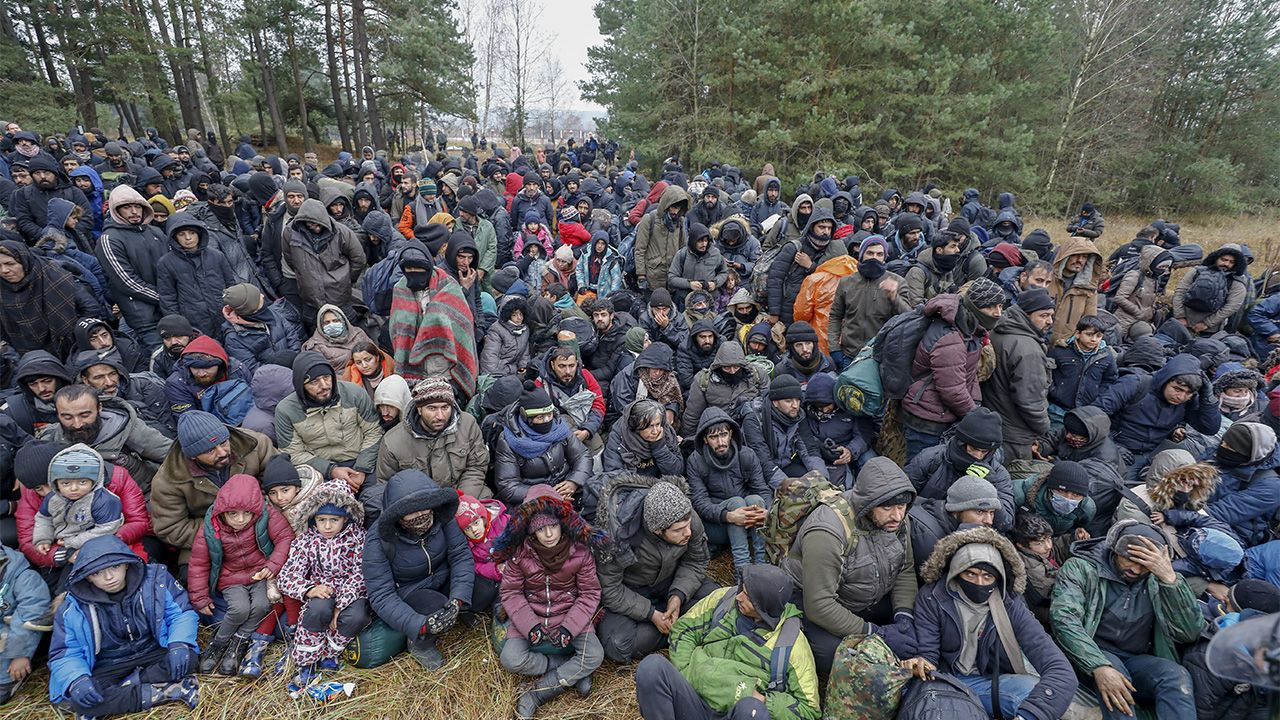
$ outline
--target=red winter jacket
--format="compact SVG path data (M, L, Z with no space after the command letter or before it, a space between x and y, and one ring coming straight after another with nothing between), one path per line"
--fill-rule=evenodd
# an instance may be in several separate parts
M149 558L141 543L143 537L152 534L152 524L144 494L130 474L123 466L108 463L108 482L105 488L120 498L124 522L116 534L135 553L145 561ZM40 567L52 567L56 544L45 554L38 553L32 542L34 523L34 518L43 500L34 490L23 487L16 513L20 549L31 563Z
M599 606L601 590L593 556L585 545L575 542L568 558L557 573L549 573L528 544L537 540L531 534L504 568L500 589L502 604L511 619L511 628L524 637L539 623L547 630L563 625L574 637L591 628L592 618Z
M573 247L584 245L590 241L591 237L591 233L580 223L568 222L560 222L558 226L561 243Z
M902 402L902 409L918 418L947 426L962 418L981 403L982 397L977 375L982 346L987 342L987 335L971 316L963 322L968 331L957 328L956 321L961 305L960 295L942 294L931 299L924 305L923 314L934 319L916 348L911 371L913 382Z
M650 205L656 205L659 201L663 192L670 185L665 181L659 181L653 184L646 198L640 200L632 209L628 215L628 221L631 226L637 225Z
M212 507L212 517L204 523L202 530L196 534L190 559L188 587L192 606L198 609L213 603L209 595L211 564L205 533L211 525L215 535L222 542L222 564L215 584L219 591L231 586L252 584L252 577L264 567L269 568L273 576L279 573L288 557L294 533L287 519L272 505L266 504L268 515L268 534L274 546L269 558L259 547L254 528L264 508L264 498L256 478L245 473L231 477L220 489ZM222 521L221 514L234 510L248 510L253 516L251 523L241 531L234 531Z

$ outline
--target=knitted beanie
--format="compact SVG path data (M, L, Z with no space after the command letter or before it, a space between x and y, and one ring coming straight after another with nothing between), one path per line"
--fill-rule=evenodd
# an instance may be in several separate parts
M788 344L796 342L812 342L816 343L818 339L817 333L811 324L805 321L795 321L786 329L785 336Z
M265 464L260 481L260 488L265 493L273 487L288 486L298 487L302 485L298 469L292 462L289 455L281 453L274 456Z
M1053 309L1057 306L1054 300L1045 289L1036 287L1027 289L1017 296L1017 304L1027 314L1046 309Z
M258 310L260 305L263 301L263 293L255 286L248 283L241 283L229 287L224 290L222 297L223 303L241 316L252 314Z
M955 480L947 491L944 509L949 512L958 512L966 510L1000 510L1000 503L997 491L994 485L985 479L969 475L965 475Z
M658 534L691 515L692 509L691 500L678 488L669 482L661 481L654 484L646 494L643 503L643 518L646 528L654 534Z
M975 447L990 450L998 447L1003 443L1002 426L1002 420L996 412L985 407L979 406L967 414L956 426L956 435L962 442Z
M995 282L984 276L973 281L963 295L976 307L981 308L1002 305L1006 299L1005 291Z
M229 439L229 429L220 419L210 413L198 410L189 410L179 416L177 424L177 437L181 450L186 457L193 458L211 450Z
M627 351L634 353L640 353L644 348L644 341L647 336L646 330L641 327L631 327L625 335L624 344Z
M39 440L32 440L20 446L14 457L14 473L19 482L25 487L32 489L47 484L50 465L54 457L63 450L69 447L68 443L55 441Z
M525 381L524 388L519 400L519 407L526 418L554 412L555 408L547 391L544 387L538 386L532 381Z
M98 479L102 473L103 460L100 454L87 445L77 444L69 447L56 454L48 467L48 484L56 489L58 479L79 479L86 478L94 480Z
M1272 613L1280 611L1280 588L1265 580L1250 578L1241 580L1229 590L1228 596L1232 606L1237 610L1251 609L1266 613Z
M419 381L414 387L412 393L412 400L416 408L417 407L436 402L444 402L455 403L456 399L452 384L447 376L434 376Z
M772 379L769 387L768 396L768 400L797 399L803 399L803 391L797 379L790 375L780 375Z
M1046 479L1046 486L1052 490L1060 490L1085 495L1089 495L1091 484L1091 477L1086 469L1076 461L1057 461Z

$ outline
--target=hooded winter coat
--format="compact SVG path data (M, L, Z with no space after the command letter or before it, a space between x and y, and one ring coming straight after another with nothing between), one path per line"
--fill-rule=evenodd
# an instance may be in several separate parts
M203 224L207 230L210 246L216 249L223 254L230 266L235 281L231 284L248 283L264 289L265 283L260 276L254 261L248 252L238 224L233 217L231 226L226 225L214 213L211 206L206 202L197 202L186 208L183 212ZM172 231L172 222L168 227Z
M1248 463L1234 467L1217 461L1222 481L1211 494L1206 511L1213 517L1229 524L1237 536L1248 546L1261 544L1270 538L1269 530L1272 517L1280 507L1280 450L1274 431L1261 423L1242 423L1249 431L1253 443Z
M815 206L797 241L785 245L770 266L767 284L768 294L767 306L770 315L777 315L787 327L794 321L794 307L802 283L828 260L848 254L844 244L832 238L822 250L815 246L810 235L815 224L822 221L833 221L830 211L822 206ZM802 252L810 259L809 268L801 267L795 260L797 254Z
M1221 425L1221 410L1210 383L1203 381L1199 391L1188 401L1179 405L1171 405L1164 397L1164 386L1179 376L1188 375L1202 376L1200 359L1191 355L1181 354L1169 359L1161 369L1149 376L1139 373L1123 374L1107 393L1097 400L1097 407L1112 418L1112 435L1117 443L1135 455L1149 453L1168 437L1173 429L1185 424L1202 433L1211 434L1217 433Z
M305 352L318 352L333 365L335 372L344 377L347 375L355 348L372 342L367 333L361 328L351 323L345 311L339 305L325 304L316 312L316 328L312 335L302 343L301 350ZM330 312L335 313L344 326L344 332L336 337L330 337L322 332L324 314Z
M744 283L750 276L762 252L759 239L752 233L748 219L742 215L733 215L709 227L712 237L725 260L727 267L736 271L740 279L740 283ZM732 244L725 236L725 229L732 225L739 230L735 240Z
M1109 589L1118 589L1127 585L1115 568L1113 546L1123 529L1135 521L1125 520L1114 525L1106 537L1078 542L1072 545L1073 556L1066 561L1057 573L1050 613L1052 633L1059 646L1082 676L1089 677L1097 668L1111 665L1094 638L1103 616ZM1164 584L1148 573L1142 581L1154 610L1153 655L1178 663L1176 644L1194 642L1206 622L1194 595L1184 579L1178 575L1173 584Z
M825 334L820 334L820 340L825 352L840 351L848 358L853 358L894 315L910 311L911 307L900 292L892 300L880 287L881 282L892 281L902 285L904 278L889 272L874 280L868 279L857 272L855 262L853 271L840 278L832 296L826 321L821 321L819 311L814 311L814 320L809 320L798 313L795 319L806 319L821 332L825 328ZM804 284L797 300L798 309L805 297ZM819 271L839 259L821 265Z
M1098 285L1105 276L1104 257L1091 240L1081 237L1071 237L1064 242L1053 257L1054 273L1048 289L1056 304L1051 342L1055 344L1074 334L1078 320L1085 315L1097 315ZM1084 269L1069 278L1064 270L1071 256L1086 255Z
M805 616L813 624L838 637L868 633L866 622L855 613L864 611L889 594L894 611L910 612L914 604L917 588L909 526L905 519L895 532L884 532L869 519L869 513L878 505L902 493L915 494L911 484L901 469L888 458L877 457L868 461L858 475L854 488L843 493L856 517L842 520L831 506L820 504L805 518L781 566L802 590ZM844 530L846 520L853 531L852 539Z
M254 575L266 567L274 576L279 574L289 556L294 532L287 520L264 496L255 477L243 473L231 477L219 490L204 520L202 531L195 534L189 565L188 584L193 608L202 608L212 604L214 595L231 586L252 584ZM222 514L233 511L248 511L253 520L245 527L237 531L228 525ZM261 546L257 531L259 522L264 512L267 516L267 533L272 547ZM216 551L210 547L209 538L214 538L220 546Z
M193 339L184 349L177 364L165 382L165 393L170 402L172 411L175 416L192 409L201 409L204 393L215 385L231 381L241 381L248 384L251 378L244 373L238 363L232 363L221 345L211 337L202 335ZM190 371L190 355L201 354L216 358L222 365L213 385L207 386L198 385L192 377Z
M678 216L668 230L668 210L674 205L682 205L686 213L690 205L688 194L678 186L672 185L663 190L655 211L645 214L636 225L634 255L637 276L648 281L650 288L667 287L667 274L672 261L678 251L687 245L688 231L684 215Z
M687 395L695 374L711 365L721 343L721 339L715 332L714 319L704 318L694 323L683 341L675 350L675 372L682 391ZM711 333L714 337L712 346L704 351L698 344L696 336L700 333Z
M123 466L145 492L151 490L152 480L159 465L165 458L173 441L146 423L132 404L122 398L100 398L100 428L97 437L89 444L108 462ZM61 424L55 422L44 427L37 435L41 439L66 442L67 438Z
M525 299L515 294L502 297L498 307L498 322L493 323L485 334L483 347L481 352L479 367L481 373L497 377L512 375L529 366L532 361L531 352L532 332L528 324L528 311ZM518 325L513 325L510 321L511 316L515 310L520 310L526 318Z
M1122 276L1114 296L1115 309L1114 313L1122 337L1127 337L1130 326L1139 320L1150 322L1153 318L1161 283L1153 272L1153 267L1162 255L1166 255L1167 251L1157 244L1151 244L1143 247L1138 256L1138 267Z
M731 341L721 342L709 367L698 372L691 382L680 427L681 435L685 437L692 436L709 410L714 408L741 416L743 406L764 393L769 380L757 364L748 363L741 345ZM724 374L716 371L728 366L737 366L739 370L732 383L728 382Z
M605 471L625 470L649 476L684 475L684 460L679 449L674 428L664 422L664 436L657 442L651 444L629 429L629 418L635 407L635 403L631 402L622 409L620 415L612 425L602 457L602 466Z
M672 290L673 299L680 305L692 289L691 282L713 283L717 289L725 284L727 277L727 265L724 258L713 239L707 236L708 248L700 254L694 248L697 239L689 232L684 248L680 248L671 260L667 273L665 286Z
M310 307L318 307L330 303L347 308L353 301L353 288L355 281L366 267L366 255L354 232L340 222L334 221L320 201L308 199L298 210L287 232L284 252L288 262L295 272L301 298ZM322 227L321 233L313 233L307 223L313 223Z
M996 355L996 367L991 377L982 384L983 404L1001 415L1006 456L1011 459L1021 457L1030 458L1030 443L1050 430L1047 394L1051 386L1052 377L1043 337L1031 324L1029 316L1016 304L1005 311L990 336Z
M592 458L580 439L573 435L563 417L557 415L550 434L536 437L517 404L507 412L502 431L494 448L494 482L497 488L497 498L511 507L519 505L533 486L544 484L554 486L563 481L573 482L581 490L592 476ZM552 440L562 434L564 439Z
M386 483L394 475L406 469L414 469L428 473L435 482L446 489L458 489L478 499L488 499L494 495L484 481L488 469L490 450L485 444L479 426L474 417L455 406L452 419L439 434L432 436L423 427L420 415L414 407L405 408L400 423L385 434L378 452L376 475L380 483Z
M1121 500L1121 488L1125 486L1125 464L1116 445L1110 436L1111 419L1095 406L1084 406L1068 411L1067 415L1073 415L1081 421L1088 432L1086 444L1078 448L1071 447L1063 438L1058 441L1055 457L1060 461L1068 460L1076 462L1083 466L1091 478L1089 497L1094 504L1096 509L1093 521L1085 526L1093 538L1103 535L1112 523L1112 518Z
M33 659L41 640L42 633L27 628L28 624L37 624L49 607L50 593L39 572L33 569L19 551L6 546L0 546L0 605L6 608L6 614L0 621L0 638L4 643L3 657L8 663L18 658Z
M49 696L51 702L60 703L68 699L68 687L79 678L92 675L98 662L108 665L138 660L159 650L180 644L197 649L198 616L188 600L187 592L162 565L145 563L116 537L106 537L92 540L84 546L69 574L65 599L56 612L49 654ZM90 574L121 564L127 565L125 589L114 598L88 581Z
M223 345L229 357L237 362L246 374L253 376L262 365L279 360L281 355L299 352L302 342L302 329L292 306L282 299L266 305L250 318L241 317L242 321L233 322L223 311L224 321L222 327ZM348 336L364 332L354 327ZM329 347L323 343L315 343L320 347Z
M133 188L122 185L112 190L108 202L108 219L94 251L106 276L110 289L131 327L139 317L153 329L160 316L159 311L160 297L157 289L159 260L167 251L169 245L162 231L150 223L153 212L146 200ZM120 206L137 204L143 208L141 225L126 223L118 213Z
M208 230L199 220L184 213L177 213L167 222L169 251L159 259L157 271L157 290L160 296L160 310L163 315L176 314L186 317L197 330L206 335L217 336L222 327L223 291L238 282L225 256L209 244ZM196 231L200 237L196 249L188 251L180 246L176 238L178 232L183 229Z
M33 434L48 424L57 424L56 410L52 401L46 403L35 396L30 390L29 383L40 377L51 377L60 381L60 387L77 382L74 374L49 352L42 350L34 350L23 354L15 366L12 378L18 390L7 397L1 409L27 434Z
M948 426L966 415L982 401L983 394L978 381L978 365L986 333L969 312L962 307L960 295L945 294L935 297L924 305L923 314L932 319L915 351L911 372L913 381L902 401L901 407L904 412L904 422L911 426L913 418L937 426Z
M960 573L977 562L992 564L1001 571L997 579L998 595L992 595L988 602L1001 601L1012 629L1014 641L1036 672L1038 683L1016 709L1016 716L1033 720L1052 720L1063 717L1079 685L1069 661L1028 608L1022 597L1026 584L1026 573L1022 559L1009 540L989 528L974 528L953 534L940 541L922 566L921 577L927 584L921 587L916 599L914 623L919 654L943 672L958 673L956 665L964 655L965 625L959 604L969 602L959 591L955 581ZM1014 668L1001 643L988 607L969 605L986 612L977 636L978 647L974 661L976 675L991 676L998 662L999 674L1014 673ZM1013 713L1015 709L1001 707L1004 713Z
M687 461L686 468L691 500L695 511L705 522L724 523L724 512L716 507L730 498L757 495L768 503L772 496L755 450L745 443L740 427L725 411L717 407L709 407L701 416L694 434L694 448ZM709 429L720 424L728 424L733 434L729 456L723 459L715 455L707 444L705 437Z
M281 450L289 454L294 464L309 464L327 477L332 477L333 471L340 463L353 462L353 469L369 474L374 471L383 434L379 421L380 417L368 393L360 386L338 379L332 367L317 354L302 353L293 366L293 393L279 402L274 413L276 443ZM326 370L334 381L328 403L318 404L307 395L304 385L305 377L323 374Z
M803 280L798 293L793 303L793 320L807 322L818 330L818 351L825 355L829 355L832 349L841 350L839 345L832 346L830 342L831 312L844 278L857 274L857 260L848 255L840 255L825 261ZM875 318L868 318L872 323ZM884 281L883 277L876 283Z
M984 461L975 460L964 451L961 440L954 433L946 442L919 452L906 465L905 472L921 498L931 498L945 501L947 491L956 479L967 474L971 466L980 466L986 471L981 476L995 487L1002 507L996 514L994 527L1004 532L1013 527L1015 508L1013 483L1007 468L995 459L994 453Z
M73 184L61 166L51 155L41 152L29 160L28 172L47 171L55 174L54 188L44 189L34 182L14 192L9 202L9 213L14 219L20 232L30 245L38 239L41 231L47 224L47 208L50 200L56 197L63 198L81 207L84 212L76 226L76 230L84 237L91 237L94 227L94 215L92 207L82 191Z
M249 410L241 424L242 427L264 434L275 443L274 413L280 401L294 392L292 384L292 369L272 364L263 364L254 372L251 387L255 405Z
M470 606L475 578L475 567L467 539L454 519L460 497L453 489L441 487L421 471L408 469L396 473L386 485L383 512L367 534L362 567L371 605L377 616L398 632L416 638L426 623L426 617L405 600L415 593L424 590L434 591ZM422 536L411 535L398 524L404 515L432 509L434 517L432 527Z
M959 292L961 288L979 277L985 276L987 267L983 254L978 249L979 241L971 234L958 252L956 266L945 272L936 265L936 247L929 247L918 254L916 261L906 273L904 283L900 291L908 305L913 306L926 302L939 294Z
M1205 335L1223 330L1234 331L1235 327L1227 327L1228 322L1243 308L1249 292L1246 259L1239 245L1228 243L1208 254L1199 266L1183 275L1174 293L1172 302L1174 319L1185 320L1188 330L1200 323L1206 324ZM1198 274L1206 272L1220 272L1216 267L1217 259L1225 255L1232 255L1236 261L1231 271L1227 271L1227 295L1223 305L1212 312L1201 312L1185 306L1184 299L1187 292L1193 285Z
M782 201L780 180L776 177L767 174L758 177L756 181L758 198L750 213L750 222L753 229L758 233L767 219L775 215L784 214L789 210L788 206ZM767 195L769 189L779 189L778 199L773 202L769 201Z
M623 287L623 258L609 242L608 233L602 230L597 230L592 233L591 241L587 249L576 262L576 277L579 290L594 290L599 298L604 298ZM597 253L596 246L601 238L606 241L602 252ZM593 269L598 260L599 270Z
M179 444L173 443L152 483L149 506L156 538L180 549L180 563L188 562L193 543L203 524L207 511L213 504L221 486L232 476L241 474L259 477L269 459L277 453L269 438L262 434L239 428L229 427L229 442L231 453L231 461L228 467L216 473L200 466L184 455Z

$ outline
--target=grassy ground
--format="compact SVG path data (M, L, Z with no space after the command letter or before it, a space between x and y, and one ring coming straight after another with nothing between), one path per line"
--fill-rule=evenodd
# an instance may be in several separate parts
M498 720L511 717L519 679L501 669L482 628L457 628L444 638L440 645L448 663L443 671L426 673L405 653L386 666L369 670L345 668L325 678L356 684L353 696L324 705L289 699L281 677L265 676L254 682L212 677L203 680L201 706L193 712L180 705L169 705L135 717L152 719L191 718L412 718L466 718L470 720ZM605 664L596 674L593 696L583 700L572 692L548 705L542 717L588 720L630 720L638 717L631 668ZM1273 242L1277 220L1270 218L1246 217L1190 219L1182 221L1182 239L1211 248L1226 242L1249 242L1258 258L1254 265L1255 277L1267 267L1280 265L1280 243ZM59 717L47 701L47 672L40 670L27 682L17 698L3 708L3 718L10 720ZM1098 244L1105 255L1131 238L1148 220L1134 217L1108 217L1106 234ZM1066 238L1065 220L1027 217L1024 229L1046 228L1056 243ZM727 556L722 553L712 564L713 577L726 583L732 574ZM267 655L272 662L284 651L277 643Z

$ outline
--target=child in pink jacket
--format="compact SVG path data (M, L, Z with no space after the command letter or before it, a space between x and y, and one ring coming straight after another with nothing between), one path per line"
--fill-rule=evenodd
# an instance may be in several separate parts
M502 535L510 520L505 504L496 499L479 500L458 490L460 498L455 519L469 542L476 569L476 579L473 591L472 608L486 609L496 605L498 593L498 584L501 580L501 568L492 558L494 542Z

